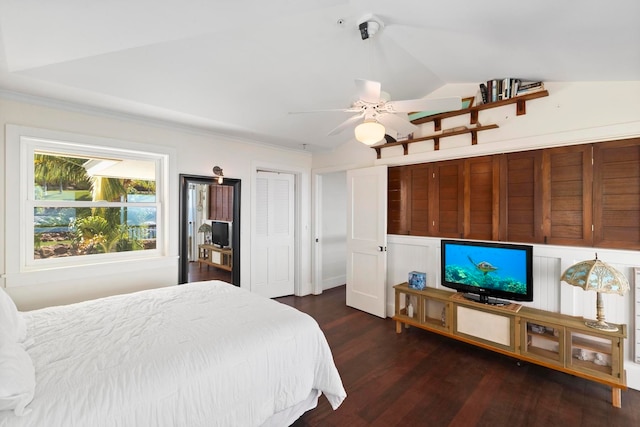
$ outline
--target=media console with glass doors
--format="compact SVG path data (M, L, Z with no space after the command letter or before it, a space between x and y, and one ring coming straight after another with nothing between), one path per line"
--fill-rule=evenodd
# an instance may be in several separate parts
M214 245L206 244L198 244L199 252L198 260L200 268L203 263L209 266L213 266L228 271L232 271L233 267L233 250L230 248L220 248Z
M466 299L463 294L432 288L420 290L410 288L406 282L395 286L395 310L396 332L401 333L403 324L406 328L413 326L522 360L610 386L612 390L612 405L621 408L621 390L627 390L623 346L626 335L626 325L618 325L618 332L604 332L585 326L583 318L565 315L522 306L514 303L503 305L484 304Z

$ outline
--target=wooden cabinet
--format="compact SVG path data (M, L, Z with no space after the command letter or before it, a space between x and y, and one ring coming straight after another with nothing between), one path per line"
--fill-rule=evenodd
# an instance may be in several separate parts
M598 225L594 231L594 246L616 248L640 249L640 137L622 141L615 141L594 145L594 188L593 207L594 223Z
M604 333L596 334L589 331L567 327L566 332L567 337L566 342L566 361L568 366L573 370L582 372L589 375L600 377L606 380L610 378L619 378L624 376L624 372L622 366L623 355L622 348L622 343L618 334Z
M403 167L388 168L387 201L387 232L390 234L396 234L403 235L410 234L409 217L409 205L407 202L412 195L410 180L407 175L409 172L409 168L405 166Z
M500 162L499 156L484 156L464 160L464 195L463 234L465 238L480 240L498 240L499 212L499 196Z
M563 366L565 361L564 352L564 328L554 324L541 320L525 319L521 320L521 353L526 356L538 359L551 364Z
M543 175L542 183L543 187L543 214L542 231L545 243L563 245L588 246L593 245L592 227L592 145L577 145L543 150L543 161L542 165Z
M233 250L230 248L219 248L213 245L206 244L202 244L198 246L199 248L199 258L198 256L199 267L202 267L202 263L208 266L213 266L228 271L232 271L233 267Z
M388 199L388 234L407 234L419 236L433 236L457 238L488 239L497 238L499 195L498 189L499 163L496 157L488 156L475 158L389 168Z
M233 202L234 198L232 186L228 185L211 184L209 187L209 220L227 221L228 222L233 221Z
M499 240L519 242L539 243L543 241L541 224L542 220L542 150L503 154L500 159L500 187L499 191L500 195Z
M429 235L435 236L459 238L463 236L463 226L462 224L464 212L463 200L464 188L463 174L464 160L452 160L450 161L438 162L431 165L432 175L432 179L430 187L430 202L429 217L431 221Z
M626 140L554 148L395 167L389 167L388 233L395 234L566 245L604 247L623 249L640 249L640 137Z
M507 306L493 306L466 300L460 294L431 288L416 291L405 283L394 286L396 332L401 334L403 327L414 326L525 361L543 366L606 385L612 388L612 406L621 407L621 391L627 388L626 381L623 344L626 337L626 325L618 325L618 332L607 332L587 327L584 323L584 319L535 309L514 304Z

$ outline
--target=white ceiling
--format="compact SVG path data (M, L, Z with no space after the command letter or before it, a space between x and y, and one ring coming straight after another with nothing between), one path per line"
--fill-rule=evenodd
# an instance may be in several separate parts
M349 107L355 98L354 78L377 80L393 99L423 98L446 83L477 83L494 78L517 77L529 80L560 81L624 81L640 79L640 0L538 0L534 1L492 0L405 1L363 0L127 0L0 0L0 90L29 94L194 126L218 133L300 149L305 143L310 150L330 149L354 138L350 130L330 138L327 133L350 115L337 112L294 114L288 112ZM356 25L368 12L379 16L386 26L373 37L363 42Z

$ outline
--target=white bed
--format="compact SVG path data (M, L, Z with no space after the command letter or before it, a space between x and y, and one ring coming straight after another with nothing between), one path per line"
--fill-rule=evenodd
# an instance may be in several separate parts
M322 392L335 410L347 396L325 337L313 318L288 306L256 295L223 282L211 281L163 288L21 313L28 329L23 344L35 367L35 393L22 416L8 410L0 410L0 426L218 426L238 426L289 425L305 411L314 407Z

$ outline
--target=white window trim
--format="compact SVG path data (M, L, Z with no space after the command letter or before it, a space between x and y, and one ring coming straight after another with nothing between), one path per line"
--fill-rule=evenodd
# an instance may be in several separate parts
M168 225L170 199L175 190L169 180L171 170L175 171L175 150L165 147L158 147L126 141L11 125L6 126L6 151L5 168L6 190L5 194L6 232L5 238L6 272L6 287L43 283L55 271L64 277L68 274L87 277L97 273L100 266L108 268L129 269L122 263L137 264L150 262L153 264L169 255L169 244L173 233ZM33 240L26 226L33 227L33 200L31 200L33 192L33 153L35 149L50 152L61 151L94 156L115 156L129 159L152 160L156 162L157 237L156 249L61 258L33 260ZM118 267L111 266L118 262Z

